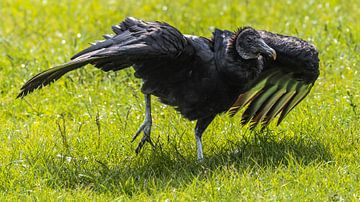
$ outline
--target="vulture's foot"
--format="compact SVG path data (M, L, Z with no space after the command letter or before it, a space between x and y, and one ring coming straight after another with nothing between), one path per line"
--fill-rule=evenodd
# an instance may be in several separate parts
M143 136L136 149L135 152L138 154L146 142L148 142L154 147L155 147L152 141L151 142L150 134L151 130L152 122L151 120L145 120L141 126L139 128L135 134L132 139L132 142L137 138L139 134L143 131Z

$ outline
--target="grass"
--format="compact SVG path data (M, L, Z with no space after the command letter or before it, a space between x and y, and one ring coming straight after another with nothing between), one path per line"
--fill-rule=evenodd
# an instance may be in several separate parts
M0 5L0 101L0 201L24 200L57 201L89 200L174 201L232 201L236 200L353 201L360 200L360 146L360 81L359 77L360 63L360 4L357 0L303 1L290 0L250 1L190 1L148 0L126 1L99 1L1 0ZM143 120L143 98L139 90L142 81L134 79L132 69L114 73L104 73L90 66L67 75L55 84L36 92L22 100L14 100L21 85L33 75L53 65L65 62L72 55L111 30L110 26L119 22L127 16L133 16L147 20L159 20L168 22L188 34L196 34L210 37L214 27L233 30L239 26L250 25L256 28L301 37L314 43L320 51L321 75L311 93L284 121L278 128L272 123L267 130L251 132L240 124L240 117L230 118L225 115L218 116L203 136L205 161L197 164L193 132L194 124L184 119L170 107L166 107L155 101L153 107L154 126L152 132L153 139L157 145L155 151L147 144L139 156L134 153L137 143L130 144L132 135Z

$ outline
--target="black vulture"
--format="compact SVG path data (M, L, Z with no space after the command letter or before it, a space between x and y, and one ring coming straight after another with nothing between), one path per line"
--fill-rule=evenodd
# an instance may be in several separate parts
M319 74L319 65L318 52L313 45L299 38L277 34L266 31L255 30L251 27L243 27L234 32L225 30L215 29L211 39L192 35L184 35L174 27L164 22L147 22L129 17L118 25L111 27L115 35L104 35L105 40L93 44L84 50L73 56L69 62L52 68L36 75L24 84L18 97L22 98L34 90L50 84L68 72L84 66L89 63L104 71L117 71L132 66L135 71L134 76L143 80L141 90L145 97L145 120L133 137L133 142L142 131L143 136L136 149L137 154L146 142L151 143L150 134L152 124L151 111L151 95L158 97L162 103L172 106L186 118L190 120L196 120L195 135L197 147L197 156L199 160L203 159L202 143L201 138L204 131L217 115L227 111L232 116L242 108L246 108L242 116L242 124L250 123L252 127L258 126L266 127L272 119L279 115L278 124L310 91Z

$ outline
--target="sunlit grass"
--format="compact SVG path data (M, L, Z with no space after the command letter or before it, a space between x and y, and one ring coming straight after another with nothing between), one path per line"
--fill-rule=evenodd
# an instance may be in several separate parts
M0 116L0 200L88 200L92 199L107 200L210 200L219 201L240 200L344 200L360 200L360 152L360 108L360 23L360 4L357 0L339 1L231 1L161 1L157 0L119 1L66 1L34 0L30 1L1 0L0 5ZM321 74L311 94L277 127L273 123L268 130L251 132L240 125L240 117L230 118L226 115L218 116L204 135L205 159L204 163L197 163L193 133L194 123L187 121L171 108L154 101L152 138L156 144L155 151L147 144L139 156L134 153L137 143L131 144L131 137L143 120L144 111L143 98L139 89L141 81L134 78L132 69L114 73L104 73L90 66L66 75L55 84L35 92L22 100L14 100L20 87L28 79L40 71L68 60L72 55L111 30L110 26L123 20L127 15L149 20L166 21L180 29L184 33L210 37L214 27L233 30L240 26L248 25L284 34L297 36L310 41L316 45L320 53Z

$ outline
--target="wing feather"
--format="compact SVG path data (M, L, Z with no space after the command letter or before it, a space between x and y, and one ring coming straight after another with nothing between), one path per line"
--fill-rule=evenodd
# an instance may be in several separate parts
M254 87L253 87L245 93L240 95L238 98L229 110L228 113L231 115L229 116L234 116L238 111L250 102L259 95L259 93L263 90L266 85L268 81L272 76L276 76L276 72L272 72L265 76L263 76L263 79L259 79L259 82L256 83Z
M129 17L118 25L111 27L116 35L104 35L105 40L97 42L91 46L81 51L72 57L70 62L54 67L38 74L25 83L22 88L18 98L23 97L35 90L47 85L57 80L66 73L89 64L91 64L104 71L116 71L134 65L142 64L151 61L156 64L159 60L164 60L164 64L170 61L175 63L179 61L184 62L190 61L190 56L194 55L193 47L188 42L186 38L175 28L165 23L157 22L147 22ZM148 71L155 70L160 65L150 65L152 68Z
M287 88L286 93L281 96L275 103L268 112L265 117L263 122L266 127L270 122L270 121L274 119L274 117L278 115L284 107L294 95L297 92L295 91L296 83L294 82L289 82L292 84L289 84Z
M301 39L295 37L276 34L265 31L258 31L267 44L276 51L278 58L274 61L265 61L264 66L264 70L256 80L252 83L247 91L239 95L237 99L228 111L230 116L234 116L240 109L245 108L242 117L242 124L251 123L251 127L254 128L259 124L265 127L277 116L280 114L277 124L279 125L292 109L298 105L310 92L319 74L319 62L318 53L315 46Z
M281 114L278 121L278 125L294 107L305 98L310 91L313 85L312 83L307 83L292 77L293 73L286 73L279 71L274 70L264 73L269 76L261 78L255 86L243 94L241 94L229 110L230 115L233 116L241 109L246 108L242 115L242 124L252 123L252 127L256 127L260 123L263 127L267 126L280 112Z
M242 122L245 123L249 122L252 118L254 122L255 121L254 116L255 118L255 114L258 114L260 109L261 110L265 107L262 107L266 102L269 98L271 96L278 90L278 88L277 84L273 84L275 85L269 85L261 92L259 96L258 96L251 102L249 107L247 109L243 114L242 118Z
M278 125L279 125L289 112L306 97L310 91L313 85L311 84L304 84L300 82L298 84L298 89L297 87L296 93L288 103L287 101L287 104L282 111L282 112L278 120L277 126Z

